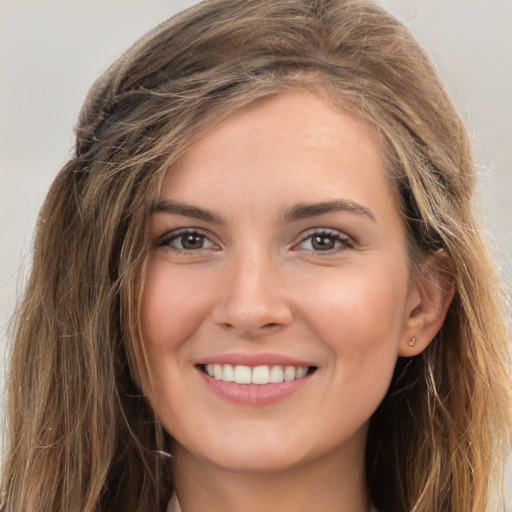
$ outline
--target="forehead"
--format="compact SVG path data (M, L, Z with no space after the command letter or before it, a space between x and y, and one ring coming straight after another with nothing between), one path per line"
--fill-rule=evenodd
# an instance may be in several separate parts
M384 160L382 156L380 140L375 129L362 121L331 106L315 95L301 92L288 92L261 99L198 135L189 148L169 169L164 180L162 193L185 193L188 187L200 188L201 184L214 188L218 193L229 184L238 185L241 189L250 184L256 185L263 180L271 187L291 187L306 182L310 183L312 193L326 194L337 178L344 176L345 188L350 183L364 179L385 186Z

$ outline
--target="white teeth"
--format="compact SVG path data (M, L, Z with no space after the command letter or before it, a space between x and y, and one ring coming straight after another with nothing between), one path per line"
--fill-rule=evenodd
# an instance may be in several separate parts
M223 371L222 380L226 381L227 382L232 382L235 380L234 375L234 369L232 365L230 364L227 364L223 365Z
M295 367L291 366L286 366L284 372L284 380L287 381L291 381L295 380L296 376L296 371Z
M279 365L274 366L262 365L253 367L242 365L220 364L217 363L213 364L208 364L204 366L204 370L210 377L227 382L234 382L238 384L251 384L262 385L270 383L280 383L284 381L291 381L305 377L308 372L308 367L283 366Z
M281 366L273 366L272 368L271 366L269 378L270 383L278 383L283 382L284 379L283 374L283 370Z
M297 367L296 372L296 377L294 378L298 379L303 377L307 374L308 370L308 368L306 367Z
M270 371L268 366L258 366L253 368L251 382L254 384L268 384L270 376Z
M221 365L219 364L214 364L213 366L214 374L214 378L218 380L222 379L223 370Z
M251 382L251 368L247 366L240 365L236 365L234 369L234 382L240 384L250 384Z

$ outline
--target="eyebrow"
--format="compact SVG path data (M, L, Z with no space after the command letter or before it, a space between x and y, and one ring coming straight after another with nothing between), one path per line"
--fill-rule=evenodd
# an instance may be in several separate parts
M376 218L370 209L358 203L349 200L341 199L317 203L301 203L289 208L284 212L283 217L284 222L289 222L306 218L318 216L334 212L345 211L365 216L376 222Z
M190 205L186 203L172 200L162 200L154 204L151 209L151 214L160 213L180 215L218 224L225 224L225 220L217 214L209 210Z
M283 222L290 222L306 218L318 216L334 212L344 211L354 213L365 216L376 222L376 219L371 210L364 206L355 202L343 199L317 203L300 203L285 210L282 216ZM154 204L151 209L151 214L160 213L180 215L218 224L226 224L225 218L209 210L205 209L182 202L171 200L162 200Z

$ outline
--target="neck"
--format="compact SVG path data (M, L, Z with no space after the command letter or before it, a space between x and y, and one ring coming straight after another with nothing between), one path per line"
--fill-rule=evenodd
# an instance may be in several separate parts
M364 445L355 458L353 453L333 452L319 460L310 461L297 467L268 472L234 471L212 465L203 460L199 460L180 446L176 446L174 467L175 489L178 496L182 512L240 512L261 512L278 510L282 512L304 512L314 510L322 510L332 512L371 512L365 480L364 463Z

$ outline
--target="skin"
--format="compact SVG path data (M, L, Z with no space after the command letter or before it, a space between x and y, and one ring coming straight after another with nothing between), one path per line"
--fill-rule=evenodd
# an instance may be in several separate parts
M398 355L415 356L430 342L443 320L442 295L410 276L403 223L392 196L376 137L369 128L308 93L284 93L258 102L206 133L167 173L160 196L161 208L151 219L152 247L142 301L142 333L150 374L143 377L143 386L164 427L176 440L173 453L178 497L184 511L293 510L368 511L369 507L364 478L364 448L369 419L385 395ZM196 363L202 359L232 352L251 354L264 352L298 358L317 368L302 388L275 403L259 406L234 404L210 392ZM342 207L314 213L307 211L299 218L290 214L297 205L343 201ZM192 213L167 207L170 201L207 210L215 217L199 219ZM196 232L193 248L184 249L182 227ZM323 237L324 245L313 243L312 233ZM412 348L407 342L414 336L418 340Z

